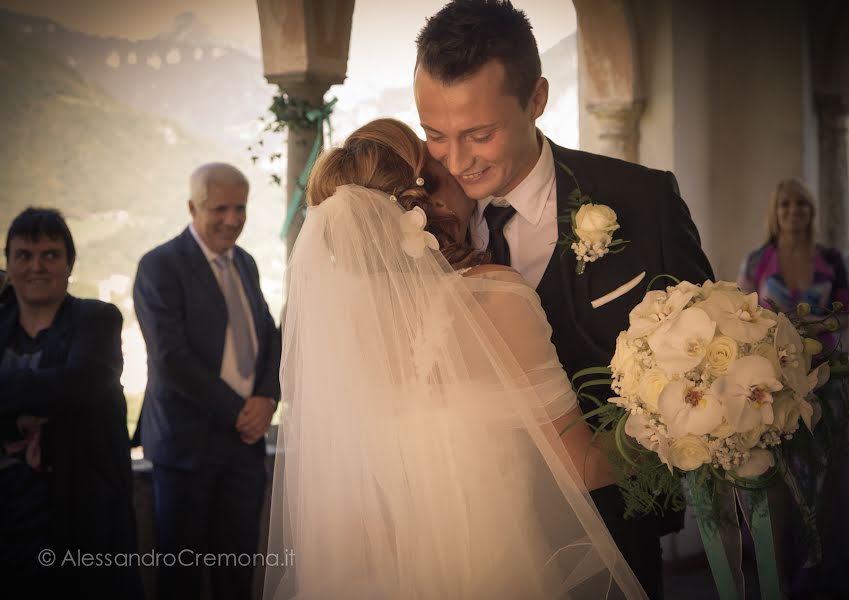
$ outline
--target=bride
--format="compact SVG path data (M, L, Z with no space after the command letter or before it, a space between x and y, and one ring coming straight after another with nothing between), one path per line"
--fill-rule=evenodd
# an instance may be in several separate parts
M268 554L294 557L284 569L266 568L265 598L356 599L645 598L645 594L609 536L587 492L613 482L604 453L593 446L569 382L550 342L550 329L535 292L513 269L487 264L487 255L474 250L468 227L474 205L440 164L430 159L413 131L398 121L381 118L354 132L341 148L328 151L315 166L307 190L309 209L290 261L281 376L283 395L289 406L281 427L274 478Z

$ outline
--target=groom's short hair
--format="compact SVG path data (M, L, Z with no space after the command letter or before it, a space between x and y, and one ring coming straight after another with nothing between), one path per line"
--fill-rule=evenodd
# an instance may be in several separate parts
M505 70L505 93L516 96L522 108L526 107L541 73L541 64L537 46L530 23L524 12L513 7L509 0L453 0L427 21L417 37L417 67L422 67L432 76L443 83L450 84L464 79L473 75L488 62L495 60L502 64Z

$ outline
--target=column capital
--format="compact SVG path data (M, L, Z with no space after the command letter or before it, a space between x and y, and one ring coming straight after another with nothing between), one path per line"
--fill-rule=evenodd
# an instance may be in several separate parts
M645 107L645 103L642 99L631 101L616 101L589 103L585 107L599 125L598 138L601 143L600 153L632 162L638 161L639 122Z

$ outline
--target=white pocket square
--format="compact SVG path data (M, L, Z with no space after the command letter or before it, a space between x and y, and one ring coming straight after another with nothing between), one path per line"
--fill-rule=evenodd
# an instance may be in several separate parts
M592 301L591 306L595 309L606 304L627 293L643 280L646 274L645 272L642 272L631 280L612 291Z

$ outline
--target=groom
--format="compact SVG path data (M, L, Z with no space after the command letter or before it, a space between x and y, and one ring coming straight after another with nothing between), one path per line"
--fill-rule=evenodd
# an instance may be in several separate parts
M535 122L545 110L549 83L542 77L539 53L527 17L505 0L454 0L429 19L417 38L415 97L430 154L445 165L470 197L479 202L471 226L476 245L491 250L494 261L513 266L536 289L553 330L552 339L564 368L570 373L610 363L618 333L628 328L628 313L642 298L652 278L662 273L697 283L713 278L711 267L701 249L698 233L672 174L605 157L559 147L536 129ZM651 599L663 597L660 536L682 528L683 513L623 519L624 505L617 486L609 486L590 493L617 544ZM605 255L587 265L583 274L576 274L577 255L569 246L556 245L561 233L572 234L569 223L558 223L558 216L569 214L569 195L577 184L583 194L613 210L621 228L613 236L629 240L622 253ZM610 212L599 214L602 224L610 219Z

